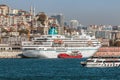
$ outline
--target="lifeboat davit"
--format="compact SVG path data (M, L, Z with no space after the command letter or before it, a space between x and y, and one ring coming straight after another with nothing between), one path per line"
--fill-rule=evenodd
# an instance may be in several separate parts
M60 53L58 56L58 58L82 58L82 55L81 54L73 55L65 53Z

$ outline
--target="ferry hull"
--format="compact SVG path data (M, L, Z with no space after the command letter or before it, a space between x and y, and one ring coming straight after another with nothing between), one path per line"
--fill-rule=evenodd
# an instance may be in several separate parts
M120 67L120 63L85 63L87 64L83 63L80 65L83 65L85 67L102 67L100 68L109 67Z

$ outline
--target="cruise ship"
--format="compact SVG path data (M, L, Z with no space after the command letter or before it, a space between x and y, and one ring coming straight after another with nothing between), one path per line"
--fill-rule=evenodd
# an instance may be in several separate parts
M62 53L71 54L71 52L75 51L79 51L80 54L81 52L82 57L87 58L87 57L91 57L101 46L101 43L93 36L87 35L82 29L81 34L82 35L76 35L71 37L67 37L64 35L59 35L58 36L56 27L51 27L48 32L48 35L42 35L39 37L35 37L30 41L22 42L22 49L23 55L24 57L39 58L58 58L58 55Z

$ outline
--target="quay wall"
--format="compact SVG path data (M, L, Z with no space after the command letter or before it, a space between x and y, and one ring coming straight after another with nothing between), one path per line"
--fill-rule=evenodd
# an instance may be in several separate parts
M120 57L120 47L102 47L100 48L99 48L97 52L92 56L96 57Z
M120 52L120 47L102 47L98 49L98 52Z
M120 57L120 52L97 52L92 56L97 57Z
M21 58L20 54L22 54L22 51L0 51L0 58Z

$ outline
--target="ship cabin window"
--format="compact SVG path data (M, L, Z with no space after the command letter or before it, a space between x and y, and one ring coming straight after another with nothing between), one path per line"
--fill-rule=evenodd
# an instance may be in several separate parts
M52 36L47 36L48 38L52 38Z
M113 66L113 64L110 64L110 66Z
M3 48L0 48L0 50L3 50Z
M115 64L115 66L120 66L117 64Z
M105 65L109 67L109 64Z
M44 39L35 39L39 41L42 40L47 40L47 38L42 38Z
M24 45L31 45L31 43L24 43Z
M12 48L12 50L20 50L20 48ZM11 48L8 49L11 50Z
M87 62L95 62L92 60L87 60Z
M23 50L35 50L35 48L26 48Z
M112 61L114 60L110 60L110 61L103 61L107 63L108 62L108 63L113 62L120 62L120 61L116 60Z
M49 48L46 50L55 50L53 48Z
M26 45L26 43L23 43L23 45Z
M57 38L61 38L61 36L57 36Z
M96 61L99 62L104 62L102 61Z
M39 48L39 50L44 50L44 48Z
M1 50L5 50L5 48L1 48Z

